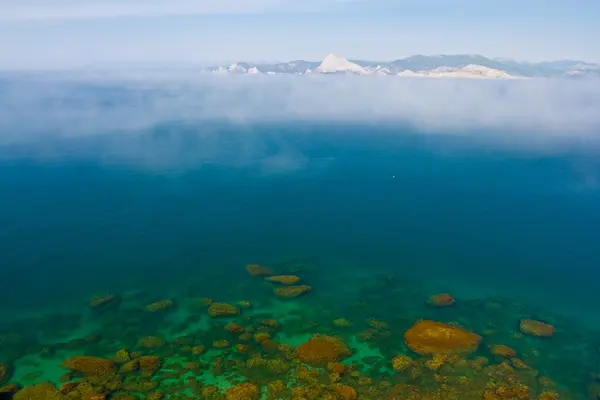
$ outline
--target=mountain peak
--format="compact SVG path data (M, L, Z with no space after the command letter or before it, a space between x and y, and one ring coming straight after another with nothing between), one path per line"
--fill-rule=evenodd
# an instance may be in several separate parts
M326 55L322 61L322 65L323 63L327 64L330 63L343 62L347 61L347 60L332 53L330 53Z
M351 62L344 58L335 55L331 53L325 57L321 63L317 68L317 71L323 73L350 72L361 74L366 74L367 72L364 68L357 64Z

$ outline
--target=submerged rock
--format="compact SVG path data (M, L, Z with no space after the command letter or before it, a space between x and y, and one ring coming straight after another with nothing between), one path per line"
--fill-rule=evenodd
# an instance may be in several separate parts
M43 382L36 385L28 386L18 391L14 396L14 400L65 400L66 398L57 390L55 386L48 382Z
M311 286L305 285L299 285L297 286L289 286L277 288L274 291L277 296L281 298L294 298L311 291L312 290Z
M8 375L9 375L7 366L1 363L0 364L0 384L1 384L6 380L8 379Z
M89 300L88 303L89 307L95 310L103 310L115 308L120 304L121 300L120 296L112 293L108 293L110 294L105 294L96 296Z
M107 359L89 356L76 356L66 359L61 365L63 368L89 375L100 375L116 371L116 367L114 363Z
M275 276L267 277L266 280L272 282L280 283L286 285L294 285L300 281L300 277L293 275L277 275L279 276Z
M170 309L175 305L173 300L169 299L164 299L166 300L161 300L150 304L145 307L146 311L153 313L156 312L164 311Z
M490 345L489 347L492 354L496 356L507 358L511 358L516 356L516 351L510 347L503 345Z
M442 293L440 294L436 294L429 297L428 303L429 305L437 307L445 307L452 306L454 305L456 301L455 300L450 294L446 293Z
M537 337L552 337L555 332L555 328L551 325L539 321L528 319L522 319L520 322L520 331L524 334Z
M272 274L271 270L267 267L261 265L255 264L250 264L246 266L246 270L252 277L262 276L264 277L272 275Z
M212 302L208 309L208 313L211 317L228 316L234 316L240 314L240 309L230 304L226 303L218 303Z
M416 353L423 355L442 354L467 354L475 352L482 338L476 334L461 328L438 322L427 320L417 322L404 333L404 339L407 346Z
M225 400L258 400L260 397L260 389L256 385L246 382L248 383L242 383L228 389L225 394Z
M340 338L319 334L315 334L306 342L296 348L295 353L299 360L305 363L313 365L327 364L329 362L337 362L346 357L350 356L351 352L344 342Z

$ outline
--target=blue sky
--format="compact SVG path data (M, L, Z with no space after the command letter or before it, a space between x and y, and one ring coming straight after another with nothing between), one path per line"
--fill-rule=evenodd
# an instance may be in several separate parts
M160 61L165 62L220 62L237 60L260 61L303 59L318 60L330 52L352 59L391 60L417 54L481 54L492 57L507 57L529 61L572 59L600 62L600 23L600 0L498 0L493 2L488 0L220 0L111 0L95 1L73 0L0 0L0 68L56 68L105 63Z

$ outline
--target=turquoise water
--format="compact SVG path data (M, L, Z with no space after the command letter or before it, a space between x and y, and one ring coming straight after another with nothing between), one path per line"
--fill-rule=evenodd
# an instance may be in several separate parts
M392 381L391 359L398 354L412 354L404 344L402 334L419 318L458 323L484 337L478 354L491 358L487 344L505 344L515 348L524 361L557 383L563 398L586 398L600 361L599 273L600 259L600 165L593 150L566 146L558 150L497 147L488 142L467 137L427 135L404 127L282 124L255 126L178 126L174 124L127 137L110 135L14 144L0 149L0 240L1 328L18 336L17 344L0 346L2 361L11 366L12 381L25 385L47 380L60 385L60 362L72 353L108 357L122 348L135 350L138 338L149 335L161 336L168 342L188 334L207 347L222 336L223 326L189 304L201 297L232 303L247 299L254 304L243 323L272 316L284 326L274 340L296 346L316 332L340 335L355 353L346 363L359 363L365 375ZM255 263L299 276L313 291L294 300L282 301L272 294L271 284L248 276L244 266ZM550 339L519 337L519 319L529 318L553 324L557 333ZM98 315L85 302L102 293L116 293L123 299L118 307ZM369 328L370 317L391 324L390 335L359 342L357 335ZM141 316L144 306L160 299L174 299L177 309L159 317ZM224 390L234 382L255 378L220 379L218 374L187 372L205 384L214 384ZM429 295L448 292L457 299L454 307L440 309L427 305ZM150 350L181 365L192 360L181 351L163 348ZM346 331L331 324L336 318L346 318L354 326ZM220 352L213 350L194 360L210 363ZM182 395L160 376L162 392ZM91 334L100 336L89 343L64 344ZM394 398L382 392L364 398Z

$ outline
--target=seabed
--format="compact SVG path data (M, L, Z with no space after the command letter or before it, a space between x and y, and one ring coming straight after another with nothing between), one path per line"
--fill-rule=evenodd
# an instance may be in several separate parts
M564 318L536 307L501 298L461 299L450 293L432 292L420 283L388 272L329 277L327 267L306 260L265 266L256 264L240 265L236 274L218 272L173 293L138 290L120 293L90 293L89 299L81 299L81 311L40 315L13 320L0 335L0 390L19 400L190 399L256 400L261 399L403 400L600 399L598 339L595 333Z

